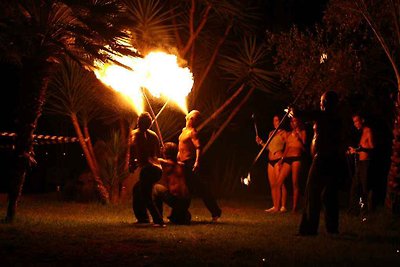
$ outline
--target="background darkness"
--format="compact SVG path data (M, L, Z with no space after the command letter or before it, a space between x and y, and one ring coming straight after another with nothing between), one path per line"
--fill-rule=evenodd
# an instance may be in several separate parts
M57 185L64 184L67 179L76 179L86 166L79 143L71 143L69 144L59 144L35 146L36 157L38 164L28 173L24 189L26 193L31 192L42 192L53 191ZM219 142L230 142L238 151L247 151L253 159L259 148L253 141L255 137L253 123L251 119L251 114L256 114L256 119L260 134L266 136L271 129L271 121L273 114L282 113L286 103L280 98L274 98L259 91L255 91L247 106L239 112L238 117L245 117L246 124L238 127L227 134L221 136ZM265 28L274 31L282 31L288 29L292 24L296 24L301 28L309 27L321 19L327 1L287 0L264 1ZM0 112L0 132L13 132L16 112L19 105L18 84L18 68L7 62L0 62L0 79L1 83ZM66 118L56 116L44 115L39 119L37 132L39 134L70 136L76 136L71 124ZM10 138L0 138L0 188L0 192L5 192L7 185L8 172L12 162L11 152L3 147L10 144ZM266 155L262 155L252 172L253 176L259 178L255 180L251 189L255 192L264 194L268 185L265 170ZM95 132L91 134L95 138L102 135L104 131L102 125L91 125ZM252 148L247 147L249 143L255 144Z

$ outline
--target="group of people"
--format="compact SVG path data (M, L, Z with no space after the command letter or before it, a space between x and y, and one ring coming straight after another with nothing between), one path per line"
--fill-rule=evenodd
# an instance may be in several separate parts
M131 165L140 168L138 181L133 188L133 199L132 203L133 211L138 223L150 223L148 212L150 213L154 226L159 226L163 227L166 225L163 216L163 202L171 207L171 214L167 217L171 223L182 224L189 224L191 220L191 216L189 209L192 194L196 193L202 198L204 203L210 212L213 222L217 221L220 217L222 212L213 196L206 185L204 180L199 176L201 153L201 143L196 128L199 124L200 120L200 112L196 110L192 110L186 117L186 125L183 129L180 135L178 144L170 142L161 145L158 136L154 132L149 129L152 123L152 119L149 113L145 112L138 117L137 124L137 128L132 132L131 147Z
M284 184L285 179L291 174L293 187L293 197L292 212L298 211L300 193L299 182L304 156L307 152L311 157L311 165L308 172L302 218L299 228L299 235L317 235L320 213L323 204L327 233L338 234L339 220L338 192L346 175L346 156L352 155L355 159L355 174L352 181L350 209L357 209L357 199L360 199L362 213L372 208L370 183L368 170L374 146L374 141L371 129L365 125L364 120L358 113L353 116L353 124L362 133L357 147L347 146L344 138L343 121L337 109L339 100L337 93L333 91L327 91L321 96L320 110L305 112L290 110L291 131L280 129L280 118L274 115L273 122L275 130L270 132L268 140L268 177L270 183L273 206L265 211L271 213L286 212L287 189ZM189 209L192 193L197 192L210 212L213 221L217 221L221 215L221 210L199 173L201 154L201 143L196 129L200 121L200 112L194 109L186 117L186 125L180 134L178 144L170 142L161 145L158 136L149 129L152 123L152 118L146 111L138 117L137 128L132 132L131 153L131 164L140 168L139 181L133 186L133 211L138 223L150 223L148 211L155 226L165 226L163 215L163 202L171 207L171 213L168 217L170 222L178 224L189 224L191 220ZM307 143L307 133L302 121L313 121L313 135L310 147ZM267 145L258 135L255 141L261 145Z
M272 138L268 146L268 176L270 184L273 203L273 207L265 210L267 212L286 212L287 210L286 206L287 192L284 182L287 177L292 173L293 191L293 200L292 211L295 212L297 211L299 196L299 178L303 160L303 155L306 150L306 132L301 122L298 118L294 117L291 120L291 131L286 131L283 129L278 128L280 121L279 116L273 116L273 124L276 131L275 135L272 136L275 130L270 132L269 138ZM265 144L261 138L257 136L256 138L256 142L261 145Z
M362 116L358 113L352 116L354 127L362 133L357 147L346 145L343 121L337 109L339 98L335 91L327 91L322 96L320 102L320 111L295 111L291 109L289 113L291 117L291 130L287 131L279 128L280 119L277 115L273 117L274 130L268 135L268 175L270 186L273 206L265 211L271 213L286 212L287 189L284 184L285 179L291 175L292 179L293 197L292 212L298 211L299 194L299 180L305 157L308 152L312 160L308 173L305 192L305 198L303 212L298 235L317 235L321 206L325 206L324 210L327 233L338 233L339 217L338 191L347 175L346 158L351 157L355 159L355 169L351 185L349 210L354 213L360 212L364 214L373 208L372 197L371 177L369 168L374 146L373 134L371 128L366 125ZM313 136L310 146L306 144L307 136L302 121L313 121ZM255 141L260 145L266 145L264 140L257 136Z

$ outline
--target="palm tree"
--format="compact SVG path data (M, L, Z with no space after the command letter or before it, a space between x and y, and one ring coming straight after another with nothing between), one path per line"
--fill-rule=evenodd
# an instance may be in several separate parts
M173 17L170 10L165 8L165 4L158 0L124 0L127 7L127 15L131 17L136 22L135 27L131 28L132 34L131 44L145 56L151 49L158 48L167 49L174 44L174 38L173 34L174 26L169 23L169 22Z
M123 14L123 7L118 1L110 0L85 1L79 0L24 0L22 1L0 1L0 56L18 63L21 69L20 88L21 102L19 106L16 130L17 135L15 146L15 164L8 196L8 207L5 222L12 222L15 217L18 200L22 190L28 166L34 163L33 146L33 135L45 101L45 96L51 71L65 54L85 66L93 67L94 59L103 61L112 60L109 53L115 51L132 54L133 52L121 45L121 40L127 40L126 28L129 22Z
M49 112L66 116L70 118L83 151L88 165L91 171L101 199L104 203L109 200L109 193L106 189L100 176L99 165L95 156L88 128L88 122L99 114L99 103L95 101L97 95L100 94L103 87L92 72L85 70L76 62L67 58L62 60L59 69L51 80L49 88L46 108ZM81 126L83 126L83 131Z
M125 167L125 162L121 161L126 150L126 141L119 131L112 131L109 139L105 144L105 155L99 159L100 166L100 173L106 187L110 195L110 201L115 204L118 203L121 196L121 189L122 182L129 176L129 171Z
M125 0L132 3L128 11L139 23L140 27L132 30L136 37L133 42L139 42L135 46L147 49L159 48L160 44L169 51L177 50L176 53L187 62L194 74L195 83L189 98L189 109L194 108L199 109L205 114L214 118L218 116L222 120L212 119L214 134L206 147L206 151L220 135L224 129L247 101L255 88L266 89L264 83L270 73L262 69L266 66L261 66L261 59L265 60L261 54L263 49L257 45L252 47L251 38L245 36L255 32L260 23L253 23L261 20L255 2L240 0L170 0L166 2L154 0L149 1L143 0L133 1ZM231 65L235 67L240 65L245 67L234 69L237 81L235 85L219 78L228 72L233 75ZM157 42L140 44L141 40L140 36L154 36L155 34ZM222 60L228 61L220 55L230 56L230 65L225 68L217 68ZM241 96L241 103L234 110L225 108L233 101ZM160 119L160 125L170 124L169 120L164 120L169 113L167 109ZM246 50L257 63L249 62L249 58L237 51ZM241 39L248 40L237 46L233 46ZM252 75L251 82L242 80ZM250 75L248 70L258 64L256 68L252 69ZM211 128L202 126L206 132ZM151 15L150 9L158 15ZM266 82L273 81L270 76ZM248 95L242 95L243 90ZM232 90L237 88L237 92ZM222 108L217 107L222 104ZM172 132L172 136L177 134Z
M254 36L243 38L243 43L233 47L233 51L240 51L233 56L231 54L223 55L220 64L220 68L227 72L226 79L231 80L234 85L240 80L241 84L237 91L241 91L244 87L248 87L247 93L239 103L239 104L232 109L222 124L218 126L218 130L213 134L211 138L205 146L203 152L205 153L215 141L249 98L254 90L258 89L270 94L276 93L279 88L278 77L276 72L266 70L267 66L268 51L263 44L257 44L257 40ZM230 103L232 99L230 97L225 103ZM220 112L223 110L220 109L215 112ZM214 113L211 117L210 118L214 117ZM199 127L204 127L204 124ZM234 97L237 94L233 94ZM226 105L222 105L223 108Z
M232 122L250 98L255 90L260 90L271 95L276 94L281 88L279 83L277 74L273 71L268 71L269 63L268 61L269 55L264 43L260 42L253 36L243 37L243 41L232 46L230 50L225 50L226 54L221 55L221 59L218 66L226 73L224 78L232 84L231 89L226 95L232 95L226 99L224 103L220 104L213 114L206 116L209 118L199 127L205 131L212 131L211 137L204 146L203 153L207 152L223 132L228 127L232 128ZM243 153L239 157L235 149L229 153L229 156L218 157L221 165L225 166L221 171L218 167L214 170L216 177L226 177L219 179L220 189L227 193L232 193L239 179L233 179L241 175L244 171L243 164L239 164L239 160L242 163L244 159ZM232 143L227 144L222 141L221 145L225 154L232 149ZM216 118L220 119L214 124L210 123Z

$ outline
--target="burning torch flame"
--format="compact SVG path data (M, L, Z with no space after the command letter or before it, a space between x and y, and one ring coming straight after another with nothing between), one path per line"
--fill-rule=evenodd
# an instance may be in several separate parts
M170 100L177 104L183 112L188 113L186 99L192 88L193 84L193 75L188 68L179 67L177 56L161 52L152 52L143 58L138 58L126 56L115 58L116 60L130 68L130 70L120 66L111 64L105 64L99 67L101 69L95 72L97 78L110 87L126 96L134 106L135 111L139 114L144 110L143 98L141 88L147 88L150 93L156 97L164 97L168 100Z
M320 57L320 64L322 64L328 59L328 55L325 53L323 53Z
M242 185L243 184L247 186L249 186L251 181L250 173L248 173L247 177L243 178L241 178Z

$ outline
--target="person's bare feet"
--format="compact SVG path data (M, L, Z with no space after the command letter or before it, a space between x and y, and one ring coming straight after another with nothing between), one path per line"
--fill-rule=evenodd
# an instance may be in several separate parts
M279 211L277 208L273 207L270 208L265 210L265 212L270 213L274 213Z

